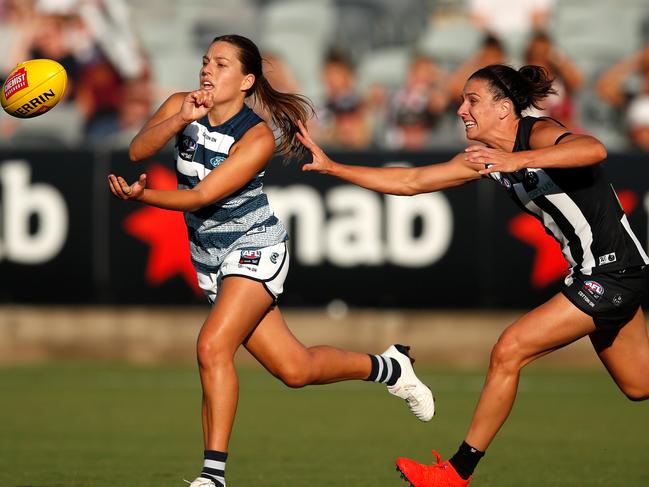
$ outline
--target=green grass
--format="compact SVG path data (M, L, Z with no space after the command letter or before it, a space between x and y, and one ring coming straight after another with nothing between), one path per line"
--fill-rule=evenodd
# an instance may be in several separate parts
M45 366L0 367L0 487L182 487L182 478L194 479L202 462L202 444L199 420L200 387L194 367L139 367L99 364L53 364ZM405 486L394 470L394 458L400 454L428 462L432 446L446 457L453 453L464 434L482 383L482 373L429 370L421 376L435 391L439 413L428 425L415 420L397 398L388 395L382 386L360 382L293 390L287 389L258 368L247 367L241 373L241 397L228 466L229 487L330 486ZM518 400L513 413L480 466L471 487L544 486L649 486L649 403L630 403L617 391L605 371L553 370L535 368L524 373Z

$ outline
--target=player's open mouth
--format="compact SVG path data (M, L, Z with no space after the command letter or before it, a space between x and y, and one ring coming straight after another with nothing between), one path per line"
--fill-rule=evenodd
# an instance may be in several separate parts
M476 126L476 123L472 121L466 121L465 119L464 123L466 131L467 130Z
M211 82L207 81L203 81L201 84L201 88L208 91L213 89L214 87L214 86Z

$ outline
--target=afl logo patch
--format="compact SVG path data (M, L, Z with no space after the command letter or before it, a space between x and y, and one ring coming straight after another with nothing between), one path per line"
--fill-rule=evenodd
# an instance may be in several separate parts
M599 283L595 281L585 281L584 285L584 289L590 293L595 299L597 299L604 294L604 287Z
M501 185L505 187L507 190L511 189L512 185L512 183L509 178L505 177L502 177L500 181Z
M260 261L261 255L261 250L242 250L239 262L240 265L258 265Z

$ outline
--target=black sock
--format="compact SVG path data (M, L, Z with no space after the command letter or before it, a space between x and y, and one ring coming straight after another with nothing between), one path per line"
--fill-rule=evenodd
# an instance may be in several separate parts
M209 450L204 450L204 465L200 475L202 477L212 480L217 487L225 487L225 466L228 454L224 452Z
M472 475L478 463L485 453L474 448L465 442L463 442L460 446L458 450L449 461L461 477L466 480Z
M374 355L368 354L371 361L371 371L369 377L364 380L384 383L390 386L394 385L401 375L401 368L398 362L394 358L390 358L379 355Z

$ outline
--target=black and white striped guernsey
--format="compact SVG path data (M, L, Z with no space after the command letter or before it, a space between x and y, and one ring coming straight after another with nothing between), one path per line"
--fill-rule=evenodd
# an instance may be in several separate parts
M605 180L603 167L599 164L591 166L574 168L523 169L512 173L490 173L490 177L501 184L520 208L540 221L548 233L560 243L563 254L570 266L572 272L580 272L587 275L635 267L649 264L649 258L631 229L613 187ZM520 119L513 152L530 150L529 140L532 128L539 118L527 116Z
M185 212L185 220L188 230L192 261L196 269L205 272L213 272L219 268L227 254L234 250L253 250L278 244L288 239L286 230L269 207L267 196L263 192L263 170L243 187L228 197L193 212ZM176 162L176 171L179 189L193 188L213 170L225 161L231 148L251 128L264 121L245 105L238 113L225 122L217 126L212 126L206 116L188 125L177 138L175 154Z

